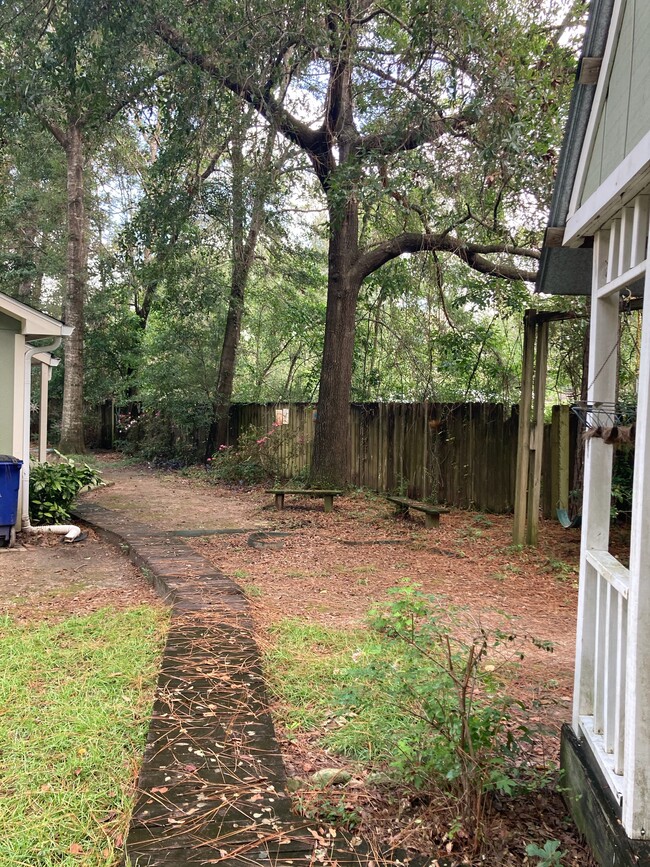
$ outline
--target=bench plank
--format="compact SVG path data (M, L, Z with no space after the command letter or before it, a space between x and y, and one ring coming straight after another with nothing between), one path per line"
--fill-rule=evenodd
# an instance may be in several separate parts
M431 505L408 499L403 497L389 496L385 498L396 506L395 513L401 517L405 517L411 509L424 513L425 526L428 530L439 526L440 519L440 515L449 513L449 509L443 507Z

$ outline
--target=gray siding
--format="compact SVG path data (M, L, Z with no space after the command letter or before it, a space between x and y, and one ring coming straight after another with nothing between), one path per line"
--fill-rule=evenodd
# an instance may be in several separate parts
M609 81L608 91L597 129L592 153L587 167L585 184L581 198L581 204L593 193L650 130L650 3L646 0L627 0Z
M0 454L11 453L13 446L13 418L14 396L14 371L15 335L20 330L17 321L5 315L0 312Z

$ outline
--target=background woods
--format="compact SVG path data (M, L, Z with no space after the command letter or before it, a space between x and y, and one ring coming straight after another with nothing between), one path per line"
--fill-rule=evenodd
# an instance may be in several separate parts
M202 2L187 10L172 0L142 7L117 3L110 10L90 4L4 5L0 73L1 153L2 289L67 318L77 328L62 368L61 443L72 452L84 449L83 408L114 400L134 422L141 409L203 430L203 460L225 441L228 405L234 401L305 401L319 404L310 477L348 479L354 442L348 406L353 401L517 402L520 376L520 321L530 295L580 32L583 3L433 3L424 14L416 3L283 3L271 9ZM583 319L556 326L548 400L572 400L580 396ZM562 300L564 305L584 315L580 301ZM634 323L626 335L633 364Z

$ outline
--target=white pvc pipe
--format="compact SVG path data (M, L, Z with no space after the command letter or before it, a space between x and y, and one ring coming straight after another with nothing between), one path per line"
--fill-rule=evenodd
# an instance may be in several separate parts
M65 535L64 542L73 542L81 534L81 529L75 525L56 525L32 526L29 522L29 518L26 526L23 519L22 531L31 534L50 534Z

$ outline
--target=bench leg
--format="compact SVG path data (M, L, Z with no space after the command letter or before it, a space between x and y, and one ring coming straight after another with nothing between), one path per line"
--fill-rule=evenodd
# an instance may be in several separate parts
M282 510L284 507L284 493L275 493L275 506L276 510Z
M324 495L324 512L331 512L333 509L333 496Z
M395 504L395 515L404 518L408 516L409 512L409 507L401 504Z
M439 527L440 515L433 515L428 513L424 513L425 521L425 527L428 529L436 528Z

